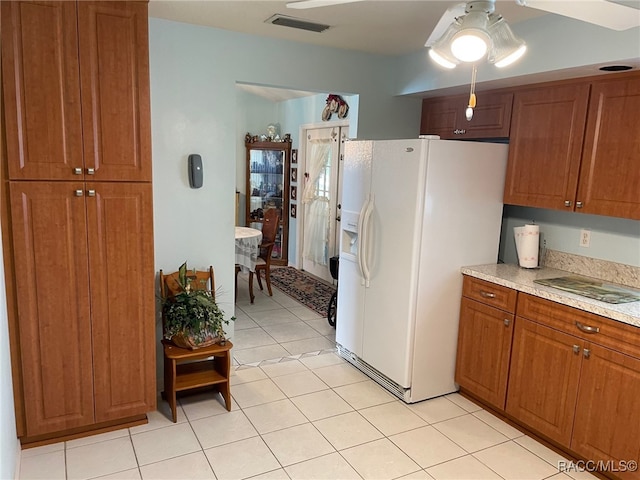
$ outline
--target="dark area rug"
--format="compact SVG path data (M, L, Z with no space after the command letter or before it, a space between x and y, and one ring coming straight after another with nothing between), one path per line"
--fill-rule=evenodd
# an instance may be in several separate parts
M293 267L285 267L271 268L271 279L272 285L280 290L284 293L313 310L323 317L327 316L327 310L330 299L337 288Z

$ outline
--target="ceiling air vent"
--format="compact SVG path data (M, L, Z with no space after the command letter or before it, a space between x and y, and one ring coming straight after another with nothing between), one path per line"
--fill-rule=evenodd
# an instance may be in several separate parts
M299 29L320 33L330 28L330 25L321 24L282 15L276 14L271 17L264 22L267 23Z

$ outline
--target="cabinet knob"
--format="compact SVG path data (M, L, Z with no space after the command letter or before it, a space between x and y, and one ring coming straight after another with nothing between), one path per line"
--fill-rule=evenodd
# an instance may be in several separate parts
M74 195L77 197L82 197L84 193L83 190L79 189L74 191Z
M93 168L87 168L86 171L87 175L94 175L95 173L95 169Z
M583 206L583 202L579 201L577 201L576 204L576 208L582 208Z
M589 358L590 356L590 351L589 349L585 349L584 348L583 353L584 358Z
M76 175L82 175L82 168L77 167L73 169L73 174Z
M503 321L504 325L508 327L510 324L510 319L505 318Z
M95 190L91 189L87 191L87 195L90 197L95 197L96 193Z
M578 345L573 345L572 349L575 354L579 354L580 350L580 346Z
M564 202L564 206L566 207L570 207L572 206L572 202L569 200L565 200Z

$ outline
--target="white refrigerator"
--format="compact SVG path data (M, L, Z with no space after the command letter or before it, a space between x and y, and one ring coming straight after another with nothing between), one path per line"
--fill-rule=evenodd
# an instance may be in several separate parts
M457 391L454 378L459 312L462 289L461 266L494 263L497 259L503 206L502 202L508 147L503 144L426 139L378 141L350 141L345 144L338 284L336 339L339 354L405 402L411 403Z

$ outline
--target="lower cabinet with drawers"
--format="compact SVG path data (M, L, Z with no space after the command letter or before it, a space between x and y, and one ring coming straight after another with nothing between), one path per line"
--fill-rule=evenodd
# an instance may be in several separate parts
M627 480L640 478L640 473L625 466L640 461L640 328L465 275L461 308L456 373L456 381L463 391L524 427L573 455L608 466L605 474Z

